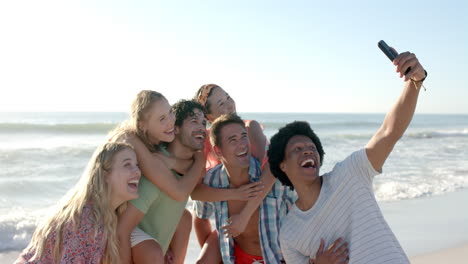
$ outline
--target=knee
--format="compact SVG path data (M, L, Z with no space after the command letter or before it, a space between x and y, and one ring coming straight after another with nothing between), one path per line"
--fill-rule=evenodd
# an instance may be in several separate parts
M154 241L152 241L148 240L141 243L132 248L132 257L134 264L164 263L164 256L163 251L160 245Z
M155 259L160 260L164 259L164 254L162 249L160 245L158 243L158 247L157 247L152 251L154 251L153 256Z
M145 263L164 263L164 255L161 247L159 245L158 247L154 247L151 251L145 252L146 256L145 257Z

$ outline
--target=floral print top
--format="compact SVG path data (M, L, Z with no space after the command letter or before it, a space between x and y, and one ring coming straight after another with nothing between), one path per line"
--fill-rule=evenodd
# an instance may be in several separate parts
M66 224L63 231L63 236L61 248L62 250L62 255L58 263L97 264L102 263L105 251L107 239L104 237L102 225L99 225L98 229L95 228L93 217L93 209L92 204L87 204L83 209L80 220L80 224L79 228L75 230L71 224ZM47 239L43 255L40 260L30 261L35 252L23 252L21 256L23 260L16 263L54 263L53 258L53 250L56 239L56 234L54 231Z

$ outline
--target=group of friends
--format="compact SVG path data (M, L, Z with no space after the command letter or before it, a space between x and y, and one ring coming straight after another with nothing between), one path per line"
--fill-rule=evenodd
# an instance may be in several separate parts
M408 258L384 218L376 201L372 186L374 176L378 175L391 151L410 123L414 113L420 88L427 74L414 54L405 51L392 62L405 82L403 91L395 104L387 114L381 127L363 149L356 151L334 166L331 171L321 175L320 170L325 154L321 141L307 122L295 121L284 126L269 140L264 136L262 125L254 120L243 120L237 114L235 102L224 89L214 83L201 86L192 100L181 100L171 106L166 98L156 91L144 90L138 93L131 106L130 118L109 133L108 141L96 150L78 183L56 206L53 213L37 227L28 246L17 259L17 263L184 263L192 225L201 249L197 263L385 263L409 263ZM189 197L194 201L193 211L186 208ZM212 227L209 219L214 215L216 226Z

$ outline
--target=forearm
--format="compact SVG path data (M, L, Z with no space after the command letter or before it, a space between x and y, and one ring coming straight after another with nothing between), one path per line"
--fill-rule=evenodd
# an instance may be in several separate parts
M256 199L260 193L264 192L264 184L261 180L256 182L252 182L236 187L224 188L212 187L201 183L197 185L197 186L192 194L192 199L209 202L225 201L229 200L246 201ZM263 198L261 198L259 202L260 203Z
M233 200L234 198L233 190L231 189L224 189L211 187L202 183L201 183L196 186L191 195L192 200L197 200L207 202L215 202L220 201Z
M189 170L192 166L193 164L193 160L191 159L175 159L175 164L172 169L181 174L187 174Z
M124 212L121 213L118 218L117 231L117 235L119 242L119 254L123 264L132 263L131 242L131 234L140 221L144 218L145 214L130 203L128 205Z
M262 162L265 156L267 140L263 132L262 128L258 122L254 120L253 120L249 122L249 126L247 127L248 131L249 141L250 139L251 145L252 155L257 158L260 162Z
M163 161L156 156L148 153L144 155L137 152L137 156L140 167L142 172L145 177L169 196L173 199L177 201L182 201L186 199L186 193L183 185L178 184L178 180L173 174L173 173L166 165Z
M405 83L405 88L398 100L386 116L382 126L369 142L366 147L367 154L368 158L375 170L380 171L385 161L396 143L402 136L409 125L414 114L419 93L419 87L415 87L411 81Z
M192 158L188 159L180 159L165 155L162 153L154 153L153 155L157 156L157 157L163 161L168 168L173 170L179 173L180 174L187 174L189 169L190 169L193 164L193 160Z
M386 137L390 137L396 142L404 133L408 127L411 121L414 114L421 85L421 83L416 84L411 81L407 81L403 92L398 100L391 110L387 115L385 119L381 129Z
M276 180L276 179L272 174L269 167L267 165L262 173L261 180L264 184L265 187L263 192L261 193L253 199L248 201L245 206L240 213L240 215L246 219L250 219L250 218L260 205L266 197L271 190Z
M205 161L203 160L196 160L186 174L178 179L178 185L179 195L183 196L185 201L188 196L192 194L195 188L200 181L201 177L204 176L205 172Z
M131 237L132 223L128 223L130 222L125 219L129 219L129 215L127 215L119 217L119 221L117 227L117 236L119 244L119 255L121 260L121 264L132 264L131 243L130 241Z
M135 150L140 167L144 176L174 200L179 201L184 201L192 191L199 178L204 167L203 161L195 162L193 164L185 176L178 179L174 177L173 173L163 160L155 154L150 152L142 142L138 139L133 139L128 143L131 143Z
M121 264L130 264L132 263L131 248L130 237L129 235L125 236L121 236L119 233L118 237L119 241L119 255L121 260Z
M226 225L222 227L224 236L225 235L228 237L234 237L242 233L245 229L251 217L258 208L267 195L270 191L275 181L275 179L271 173L268 166L265 167L267 168L263 171L261 179L263 183L259 182L251 183L252 184L262 184L262 193L255 192L258 194L255 197L247 202L241 212L230 216Z

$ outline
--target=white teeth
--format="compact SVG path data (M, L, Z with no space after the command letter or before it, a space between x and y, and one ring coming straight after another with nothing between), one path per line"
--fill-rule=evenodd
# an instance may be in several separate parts
M307 163L311 163L311 166L314 166L315 165L315 161L312 159L308 159L304 161L301 163L301 165L302 167L306 165Z
M238 152L237 156L241 156L246 154L248 152L246 151L243 152L239 153Z
M139 180L132 180L127 183L131 184L138 184L139 182Z

